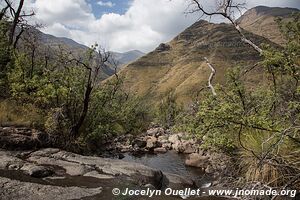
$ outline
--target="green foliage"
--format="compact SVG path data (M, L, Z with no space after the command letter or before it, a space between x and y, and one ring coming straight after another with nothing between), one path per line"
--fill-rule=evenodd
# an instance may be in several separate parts
M210 148L215 148L225 150L231 149L234 147L240 147L246 142L239 139L245 134L249 134L249 130L259 130L268 133L280 133L289 128L294 127L300 124L300 111L299 80L300 76L299 61L299 21L286 23L280 26L286 31L289 43L283 49L276 49L269 46L264 46L263 59L261 66L265 68L265 73L269 78L269 84L266 86L258 86L255 88L247 88L243 80L242 67L235 67L229 70L226 76L226 84L221 86L216 86L217 96L213 96L207 92L204 98L196 104L196 109L182 116L182 124L177 125L177 128L185 130L204 138L204 146ZM293 134L297 131L292 130L290 134L294 137L300 137Z
M6 19L2 19L0 22L0 91L2 91L1 95L0 96L4 96L4 92L5 94L7 90L7 76L6 78L7 70L7 65L10 60L11 53L10 48L8 42L7 34L9 26L9 24Z
M162 125L167 128L169 128L175 125L177 117L182 110L182 106L178 105L178 104L176 101L176 97L173 92L171 92L163 99L162 99L158 106L156 114L156 120Z
M121 90L122 83L121 80L114 80L114 79L107 82L104 86L100 88L94 93L90 110L90 114L87 120L85 128L85 136L88 141L101 142L101 139L122 134L132 134L139 133L143 130L148 127L148 120L147 109L140 102L138 98L131 97L127 94Z

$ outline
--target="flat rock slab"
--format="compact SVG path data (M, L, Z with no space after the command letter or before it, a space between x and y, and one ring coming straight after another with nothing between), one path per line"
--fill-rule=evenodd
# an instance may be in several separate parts
M37 200L63 200L80 199L86 197L93 196L101 193L102 188L92 188L70 187L64 187L48 185L44 185L35 183L23 182L6 178L0 177L0 200L10 200L14 199L19 200L30 200L28 199Z

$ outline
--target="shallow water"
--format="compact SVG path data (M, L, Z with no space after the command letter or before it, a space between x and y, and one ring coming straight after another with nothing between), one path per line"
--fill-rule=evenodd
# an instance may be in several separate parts
M134 156L130 154L125 154L123 159L124 161L135 162L143 164L152 168L161 170L163 172L175 174L189 178L195 181L198 187L199 186L200 187L204 184L208 183L212 181L212 177L211 177L206 174L200 169L198 168L185 166L185 160L186 156L183 154L179 154L175 152L171 151L166 152L168 153L162 154L146 154L139 156Z

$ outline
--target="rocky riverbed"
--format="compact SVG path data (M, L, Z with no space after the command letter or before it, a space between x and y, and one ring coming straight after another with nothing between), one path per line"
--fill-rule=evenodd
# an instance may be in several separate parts
M192 176L187 176L183 173L170 173L160 169L159 160L157 165L147 166L141 163L130 160L125 161L117 158L105 158L97 156L85 156L69 152L56 148L44 148L49 144L49 137L45 134L41 132L24 128L2 127L0 130L0 171L0 199L37 199L49 200L56 199L115 199L112 193L112 189L116 187L121 189L130 188L136 189L149 188L163 190L170 187L174 189L197 188L204 186L198 184ZM217 162L218 156L201 151L198 142L195 138L188 138L182 133L173 134L167 130L157 127L149 129L146 133L136 137L129 135L118 137L113 142L106 146L106 151L118 152L122 155L147 154L156 154L161 155L170 151L183 154L188 158L182 162L187 165L197 167L204 173L210 174L215 181L220 174L220 170L225 171L226 163ZM212 182L208 184L212 186L218 182ZM166 196L164 199L175 199ZM137 197L137 199L145 199L145 197ZM213 171L208 171L209 165Z

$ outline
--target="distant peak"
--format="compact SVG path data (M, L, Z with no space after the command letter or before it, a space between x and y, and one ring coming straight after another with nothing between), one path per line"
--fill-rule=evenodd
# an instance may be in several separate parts
M283 16L288 15L294 12L298 12L300 11L296 8L292 8L284 7L286 8L280 7L273 7L261 6L257 6L249 10L244 14L246 14L252 11L256 11L254 12L258 15L262 15L279 16Z

